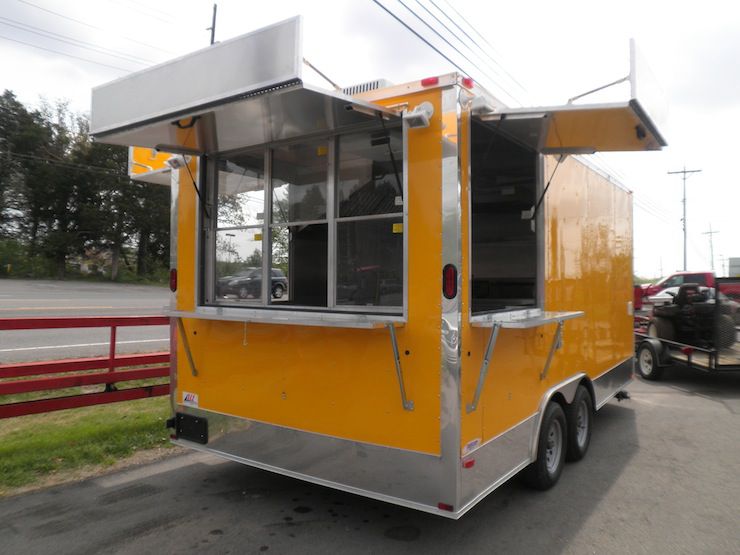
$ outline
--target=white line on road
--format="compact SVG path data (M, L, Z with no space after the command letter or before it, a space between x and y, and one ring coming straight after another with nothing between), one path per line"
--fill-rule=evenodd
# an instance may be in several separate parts
M97 343L76 344L64 345L42 346L22 348L0 349L0 352L7 352L30 351L46 349L77 348L76 347L106 346L110 344L109 342L99 342ZM162 342L169 342L169 338L164 338L162 339L134 340L126 341L117 341L116 345L141 343Z

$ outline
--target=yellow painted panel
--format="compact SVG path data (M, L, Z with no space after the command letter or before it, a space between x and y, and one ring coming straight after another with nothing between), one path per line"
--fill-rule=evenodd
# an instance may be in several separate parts
M488 441L535 413L544 391L575 373L582 372L594 378L632 355L632 323L626 307L632 293L632 218L630 194L620 189L573 158L567 158L558 170L545 199L545 311L584 310L585 317L564 322L563 349L557 350L546 380L539 380L556 328L555 324L528 330L501 330L490 365L478 410L468 416L464 406L472 401L490 329L471 327L463 318L462 339L462 422L461 448L473 441ZM465 315L469 297L468 278L468 205L463 202L463 297ZM551 175L555 163L553 157L546 157L545 176ZM468 199L467 179L463 178L463 198Z
M195 282L197 262L196 249L197 196L195 190L193 179L197 179L198 165L197 159L193 157L189 162L189 170L184 167L179 170L179 179L177 237L177 255L178 285L176 294L178 311L191 311L195 309ZM194 148L196 139L192 127L177 128L176 132L179 143L187 147Z
M154 171L165 169L167 168L166 162L172 155L171 153L161 152L154 149L143 147L132 147L130 151L129 172L132 177L137 176L143 176Z
M178 393L197 393L201 408L293 428L344 438L436 454L440 452L440 379L441 171L441 119L435 115L428 129L410 129L408 147L408 226L402 230L408 240L408 322L396 331L407 395L416 405L413 411L403 410L388 329L348 329L186 319L184 323L199 374L192 377L181 343L178 349ZM178 264L181 272L177 306L188 311L194 296L193 270L195 266L194 233L195 214L192 187L181 184ZM436 115L441 113L439 90L431 90L399 101L433 102ZM398 103L399 97L382 103ZM186 183L186 175L181 174L181 183Z
M546 256L547 289L545 302L547 310L586 310L585 318L566 323L564 337L566 357L559 357L554 374L564 376L571 367L594 378L633 354L632 319L628 312L628 302L632 300L632 224L631 195L574 159L569 158L559 168L548 195L546 210L548 229ZM546 175L550 173L555 162L548 157Z
M545 148L591 148L595 151L639 151L660 149L659 142L637 116L630 106L595 109L575 109L556 111L552 113L552 120L545 143Z

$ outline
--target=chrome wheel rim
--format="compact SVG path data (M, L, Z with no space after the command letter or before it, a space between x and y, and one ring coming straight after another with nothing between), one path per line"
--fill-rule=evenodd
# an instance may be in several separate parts
M577 408L576 415L576 440L579 447L584 447L588 436L589 416L589 409L588 404L584 398L580 402Z
M557 471L560 464L561 454L562 450L563 436L562 428L560 422L554 418L550 425L547 435L546 451L545 455L547 471L552 475Z
M639 363L641 372L645 375L649 375L652 371L653 362L653 358L652 354L648 348L646 348L641 350L639 357Z

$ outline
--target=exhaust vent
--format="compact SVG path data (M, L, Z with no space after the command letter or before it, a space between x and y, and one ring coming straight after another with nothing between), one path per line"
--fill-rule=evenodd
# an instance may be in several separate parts
M391 86L394 84L383 78L343 88L342 91L345 95L351 96L387 87Z

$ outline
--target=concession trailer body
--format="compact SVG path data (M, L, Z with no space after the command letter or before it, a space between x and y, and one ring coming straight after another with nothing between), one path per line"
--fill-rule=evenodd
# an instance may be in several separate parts
M172 395L174 442L268 470L456 519L492 490L523 469L530 483L544 489L557 481L565 459L578 460L588 448L592 414L629 383L633 372L632 299L632 195L572 155L600 150L648 150L665 144L636 99L620 104L510 110L468 79L454 73L397 86L379 80L333 93L307 85L301 80L300 18L294 18L99 87L93 91L92 128L97 141L133 146L131 167L137 178L169 183L172 190Z

